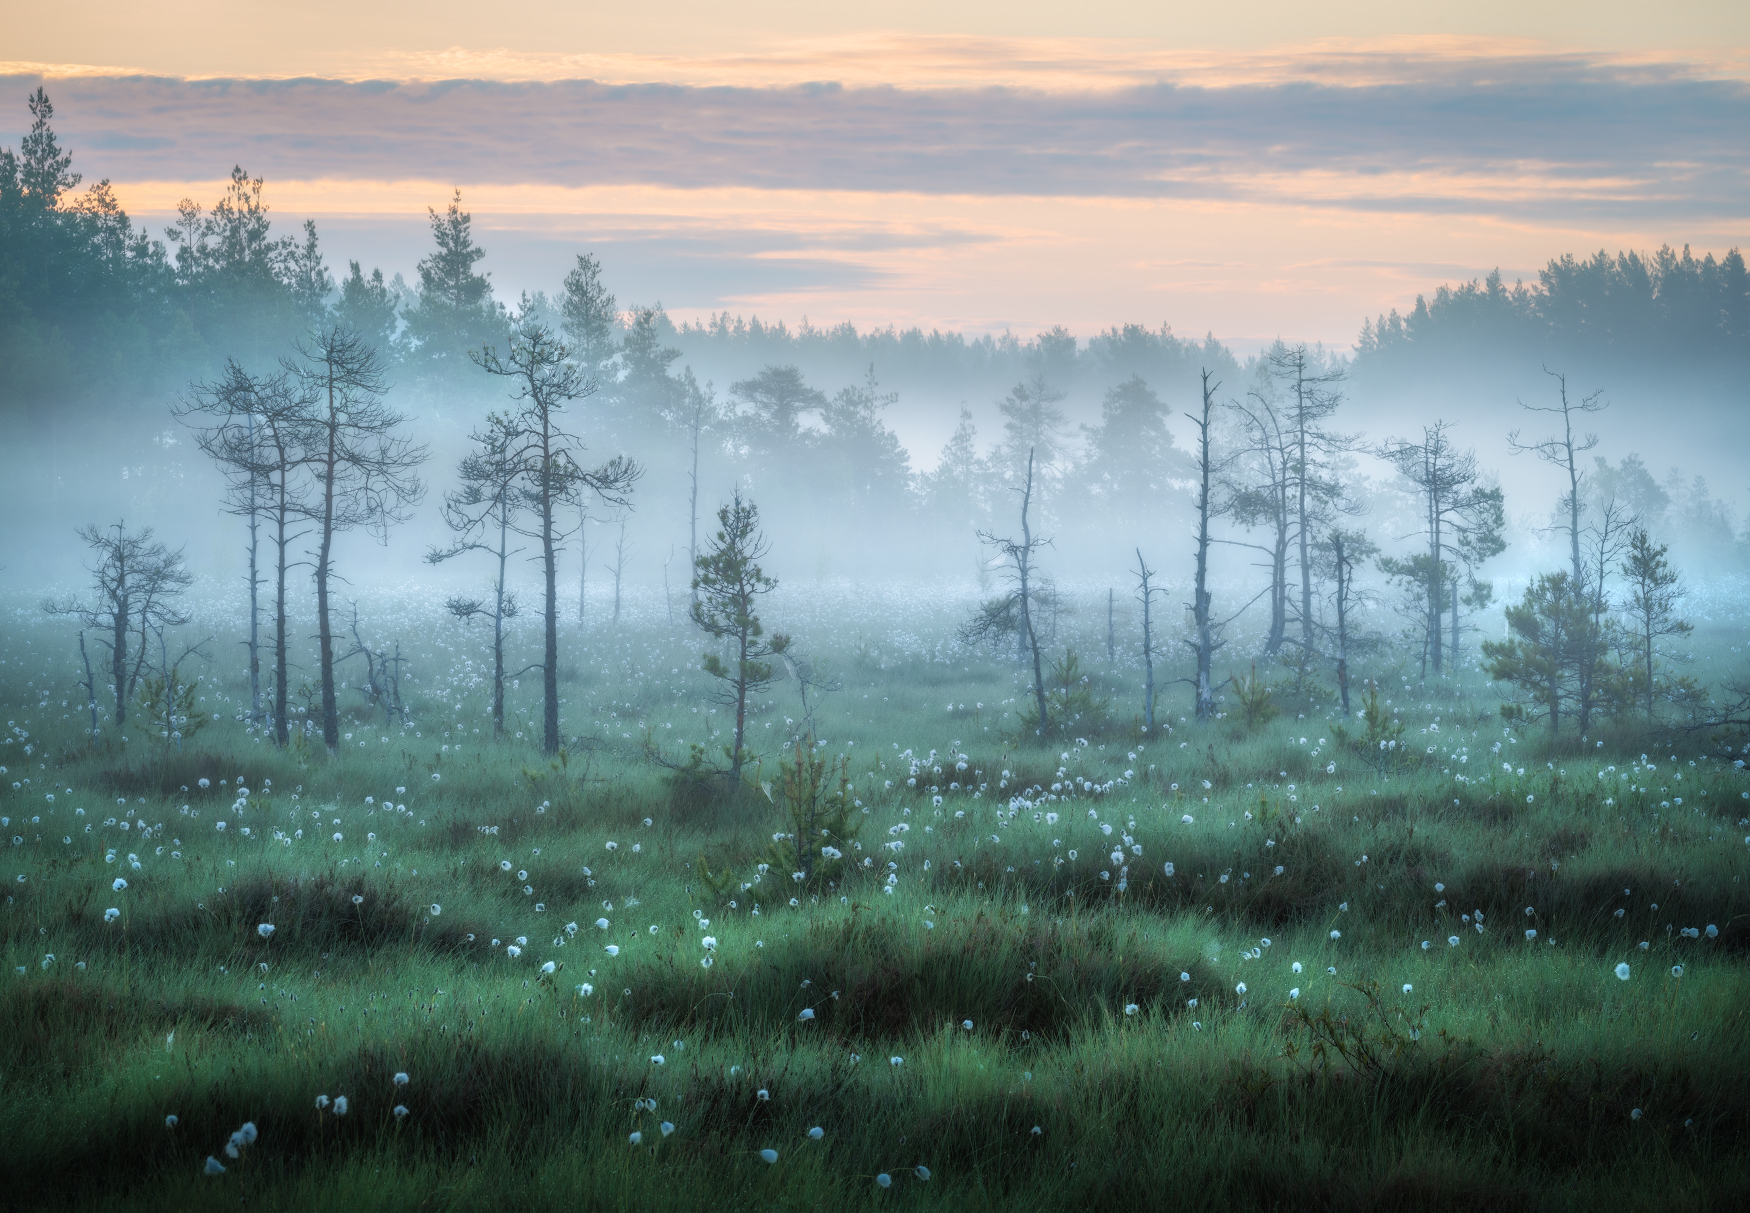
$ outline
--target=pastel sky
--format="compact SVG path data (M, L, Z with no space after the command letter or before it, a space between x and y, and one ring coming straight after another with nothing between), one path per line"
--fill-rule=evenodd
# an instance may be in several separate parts
M1366 316L1410 303L1418 291L1494 269L1529 278L1551 254L1686 243L1718 251L1750 241L1750 4L1688 3L1645 4L1502 2L1150 4L680 2L649 6L564 3L257 3L229 12L99 0L10 14L0 45L0 142L14 145L27 121L22 94L45 81L86 180L110 177L129 211L159 223L183 195L210 203L233 162L264 178L280 219L316 218L333 264L351 258L409 275L426 244L425 210L461 187L501 294L555 286L574 251L595 250L623 301L662 301L680 318L723 309L765 317L1031 333L1057 322L1084 336L1124 320L1211 332L1246 349L1278 335L1348 346Z

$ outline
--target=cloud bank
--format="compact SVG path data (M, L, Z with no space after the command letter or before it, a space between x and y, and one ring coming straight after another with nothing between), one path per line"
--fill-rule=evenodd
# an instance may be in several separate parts
M1115 60L1112 85L1090 88L1091 61L1044 62L1046 88L1019 83L907 87L875 83L617 83L586 79L498 80L181 79L140 75L73 74L48 78L60 128L88 174L124 180L214 180L236 162L272 181L412 179L589 187L638 184L673 189L736 188L948 195L1204 200L1396 213L1488 215L1515 222L1681 223L1741 219L1750 208L1750 86L1734 74L1568 55L1332 55L1192 67L1182 80L1141 80L1138 65ZM0 78L0 94L20 95L44 76L22 70Z

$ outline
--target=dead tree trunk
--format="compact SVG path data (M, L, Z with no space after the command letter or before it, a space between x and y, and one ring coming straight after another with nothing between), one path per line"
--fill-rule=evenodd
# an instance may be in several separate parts
M1213 717L1212 657L1215 646L1211 613L1211 596L1207 589L1210 533L1212 469L1211 446L1211 428L1216 386L1211 384L1209 371L1204 370L1201 375L1201 409L1199 415L1188 415L1198 429L1198 462L1200 482L1197 501L1198 519L1192 613L1196 634L1196 640L1188 643L1195 653L1194 709L1197 720L1205 721Z

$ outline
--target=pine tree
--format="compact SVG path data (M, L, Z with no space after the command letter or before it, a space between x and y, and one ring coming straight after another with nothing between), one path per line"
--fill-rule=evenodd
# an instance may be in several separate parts
M493 301L489 276L476 273L474 267L486 254L472 239L471 215L460 207L461 195L458 188L444 213L428 208L435 250L416 265L420 280L417 300L405 315L415 361L429 377L441 380L468 366L468 352L496 339L506 323L504 309Z
M790 646L790 637L779 632L767 636L757 611L758 599L776 589L778 582L765 574L759 563L770 549L759 527L758 507L735 492L731 502L719 509L719 528L708 551L697 559L693 587L697 597L692 608L692 619L702 630L731 649L728 660L714 651L703 655L703 670L723 685L713 701L734 710L733 746L726 748L731 786L738 788L742 769L748 757L745 740L749 696L776 681L777 670L771 659L782 655Z
M1637 528L1630 537L1627 557L1621 568L1628 587L1627 599L1623 604L1635 642L1638 690L1647 714L1653 715L1657 682L1655 666L1658 644L1662 638L1688 636L1694 626L1676 616L1676 605L1686 594L1679 574L1666 559L1667 545L1654 543L1644 528Z
M596 380L599 389L615 350L614 330L618 317L615 295L607 291L601 280L601 262L592 254L577 254L575 265L563 281L563 294L560 306L563 332L577 362L590 377Z
M1527 696L1529 704L1503 704L1502 713L1507 720L1549 718L1552 741L1559 736L1564 709L1578 710L1584 696L1618 683L1607 666L1599 624L1587 586L1577 586L1566 570L1540 575L1527 589L1520 603L1505 608L1509 637L1502 641L1485 640L1481 646L1490 677L1513 684Z

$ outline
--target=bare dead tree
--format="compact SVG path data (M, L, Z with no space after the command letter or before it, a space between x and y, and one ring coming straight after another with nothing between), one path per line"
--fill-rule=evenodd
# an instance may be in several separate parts
M1379 548L1364 532L1332 528L1315 553L1329 562L1320 575L1335 584L1330 599L1335 620L1327 629L1334 649L1335 669L1342 709L1345 716L1350 714L1350 685L1349 662L1358 645L1352 616L1357 607L1370 601L1370 596L1356 588L1354 574L1357 564L1375 556Z
M1196 459L1199 480L1193 602L1189 605L1196 631L1195 639L1185 642L1195 653L1194 705L1196 720L1206 721L1214 715L1211 669L1213 653L1226 642L1215 639L1216 626L1211 615L1211 595L1207 588L1209 550L1211 543L1210 523L1213 511L1212 483L1219 470L1212 459L1211 438L1215 396L1220 384L1211 384L1209 371L1201 371L1201 406L1199 414L1185 414L1198 429Z
M1276 349L1268 360L1275 374L1293 390L1284 410L1288 459L1286 464L1289 507L1297 545L1300 586L1299 619L1303 656L1310 657L1314 650L1313 579L1317 564L1314 551L1318 541L1315 533L1331 526L1336 513L1354 514L1359 509L1348 499L1334 463L1337 458L1358 448L1359 438L1329 430L1324 424L1344 402L1339 387L1346 375L1342 369L1311 371L1307 346L1301 344Z
M585 492L619 508L630 508L630 492L642 472L636 464L620 455L591 470L582 466L575 457L585 449L581 439L562 425L565 407L594 393L595 383L571 360L570 352L546 325L525 318L513 331L505 357L490 344L469 355L485 372L510 380L515 409L509 416L512 439L507 455L521 468L518 489L522 511L531 519L525 524L513 523L513 530L539 543L544 585L543 716L543 751L555 755L560 747L557 680L558 670L557 557L569 533L559 519L564 507L579 504Z
M698 388L689 371L686 378L689 398L686 425L690 438L689 494L689 568L697 568L697 540L700 446L702 432L717 412L711 383L707 383L703 390ZM696 606L698 600L696 588L690 588L690 605Z
M1216 541L1262 553L1269 578L1270 621L1263 652L1274 656L1285 640L1288 618L1288 563L1292 532L1292 440L1276 402L1260 391L1252 390L1245 404L1231 403L1229 407L1239 417L1242 436L1234 457L1227 462L1220 482L1227 514L1247 529L1263 528L1269 537L1264 545L1223 538Z
M587 598L587 563L588 559L587 528L589 517L588 511L590 503L586 497L579 495L578 502L579 509L577 530L579 550L579 593L577 609L577 622L581 625L585 622Z
M1142 653L1145 664L1144 732L1151 732L1154 727L1154 711L1155 689L1153 656L1154 648L1152 621L1152 602L1155 595L1165 590L1153 584L1154 571L1148 567L1139 548L1137 548L1138 566L1138 587L1137 596L1143 607L1142 626Z
M260 720L263 708L260 650L259 543L263 508L271 499L271 486L264 481L262 453L258 443L256 418L264 399L278 384L249 375L235 360L228 360L219 377L212 382L192 384L189 394L172 407L172 415L193 429L196 445L214 461L226 483L224 511L245 518L248 533L246 582L249 596L249 631L246 643L251 693L251 719Z
M362 656L366 663L366 681L360 688L373 708L382 708L389 723L399 720L405 723L410 717L399 691L400 669L406 659L401 656L399 640L392 655L386 650L375 650L366 643L360 631L356 600L351 605L350 630L354 643L352 648L336 657L336 666L355 657Z
M1024 484L1018 491L1021 497L1021 540L1003 537L982 530L977 533L981 542L994 548L1009 563L1009 574L1015 586L1014 600L1018 606L1022 639L1031 657L1039 736L1049 735L1050 727L1039 646L1032 614L1034 564L1036 553L1050 544L1050 540L1033 535L1029 516L1034 490L1034 458L1030 449Z
M1107 654L1109 670L1115 663L1115 589L1109 587L1108 596L1108 605Z
M1602 388L1579 400L1569 399L1565 374L1545 369L1545 373L1557 380L1559 404L1552 406L1532 406L1520 401L1520 406L1527 411L1560 416L1563 429L1559 435L1532 442L1520 442L1518 429L1510 433L1507 441L1514 454L1529 453L1564 472L1568 481L1568 490L1558 505L1569 518L1564 528L1569 532L1572 573L1575 587L1586 586L1588 569L1583 564L1581 518L1584 508L1581 486L1586 476L1580 465L1580 456L1596 448L1599 442L1597 434L1575 435L1576 417L1603 412L1610 402L1601 402Z
M621 615L623 574L630 554L627 548L627 520L624 514L621 515L615 546L615 558L612 568L614 579L614 589L612 623L617 626Z
M318 633L324 745L331 756L339 749L339 720L334 674L335 650L330 604L330 582L334 578L333 541L337 533L362 527L383 543L389 527L404 522L425 491L415 471L427 457L427 448L397 434L407 418L384 404L388 383L379 352L348 326L329 326L296 345L296 356L285 368L299 377L312 395L308 463L316 481L307 510L318 537L314 573L317 595Z
M1353 564L1347 549L1346 537L1339 532L1330 537L1336 578L1335 602L1337 622L1336 674L1343 714L1348 717L1350 710L1347 643L1348 635L1347 619L1349 590L1353 577Z
M518 440L512 420L492 413L484 426L469 437L476 447L463 458L458 471L461 486L443 497L442 517L456 538L446 547L433 546L426 554L426 562L436 565L470 551L490 556L495 564L490 607L479 598L453 596L446 600L446 610L464 623L476 617L491 618L494 668L492 714L495 737L504 735L504 686L505 682L504 623L518 614L517 596L506 588L507 560L522 550L511 548L512 518L519 507L518 486L524 468L511 454Z
M672 545L663 563L663 577L665 606L667 610L668 620L672 628L674 621L672 598L670 591L669 570L674 554Z
M172 550L154 539L151 527L130 534L120 521L109 529L89 525L76 532L97 557L94 564L87 566L93 577L93 597L88 602L47 600L41 605L48 614L76 619L82 628L100 632L108 651L117 730L125 727L128 707L148 658L148 637L158 629L186 624L189 617L173 603L194 581L186 567L182 549ZM94 701L95 687L89 689Z

